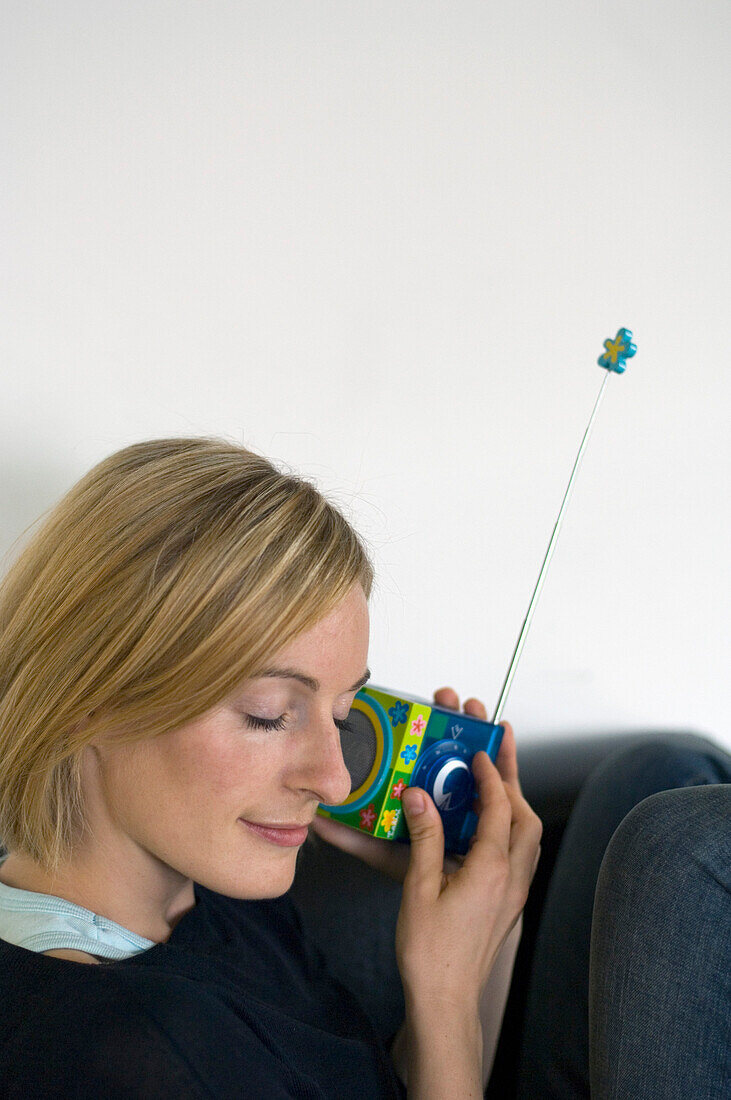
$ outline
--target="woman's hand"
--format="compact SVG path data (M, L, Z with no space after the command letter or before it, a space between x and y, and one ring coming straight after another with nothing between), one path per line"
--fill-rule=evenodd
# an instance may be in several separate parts
M410 835L409 863L396 930L396 954L407 1000L433 1011L437 1007L477 1009L480 996L499 951L524 909L540 853L542 823L523 797L519 782L514 735L509 723L502 723L505 729L496 767L485 752L475 754L472 767L477 787L479 820L466 858L455 870L445 872L443 824L433 801L424 791L409 787L402 796ZM473 699L464 709L482 718L485 708ZM414 802L424 804L422 813L414 813Z
M409 846L402 843L374 837L329 818L317 815L311 825L312 831L326 841L359 858L369 865L401 883L405 878L409 862ZM434 691L434 704L459 711L459 698L452 688L446 687ZM471 698L465 702L463 712L487 721L487 714L483 703L479 699ZM444 874L456 871L465 859L461 855L447 855L443 861Z

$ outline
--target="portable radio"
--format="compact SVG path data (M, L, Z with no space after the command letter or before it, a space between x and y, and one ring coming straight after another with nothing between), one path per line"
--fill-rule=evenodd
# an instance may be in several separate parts
M478 820L471 807L475 796L471 765L474 754L483 748L496 761L504 727L372 685L358 691L348 717L348 729L341 731L341 743L345 765L351 776L352 787L349 797L339 806L320 805L318 813L381 838L408 840L408 831L402 814L401 793L410 785L419 786L431 795L442 817L446 850L465 854Z

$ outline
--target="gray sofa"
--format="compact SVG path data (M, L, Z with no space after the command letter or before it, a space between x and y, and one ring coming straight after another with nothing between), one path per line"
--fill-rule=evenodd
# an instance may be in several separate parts
M333 973L355 994L388 1044L403 1019L403 996L393 948L395 927L400 900L400 886L356 859L312 835L301 851L291 895L300 912L306 930L324 952ZM524 926L492 1075L485 1095L492 1100L508 1100L515 1096L517 1064L531 963L546 889L570 812L579 790L589 773L610 754L642 741L663 739L703 750L711 743L695 733L654 731L626 733L565 738L518 745L518 759L523 793L543 822L542 855L524 913Z

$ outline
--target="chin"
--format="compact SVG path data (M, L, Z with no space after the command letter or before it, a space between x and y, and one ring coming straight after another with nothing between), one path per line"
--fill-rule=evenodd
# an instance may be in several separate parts
M293 853L290 865L267 869L268 873L263 873L259 884L261 889L256 896L260 898L272 897L272 898L281 896L289 891L293 883L296 869L296 853Z
M296 866L296 859L292 858L289 866L285 866L283 861L277 866L268 865L262 866L258 875L253 865L248 868L249 873L245 876L225 875L218 877L211 876L196 880L203 886L217 893L241 900L260 900L282 896L292 887Z

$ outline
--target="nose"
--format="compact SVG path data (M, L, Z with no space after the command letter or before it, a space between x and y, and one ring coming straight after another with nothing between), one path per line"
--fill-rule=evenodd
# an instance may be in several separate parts
M338 805L346 799L351 789L351 777L345 765L340 738L340 732L331 719L323 719L313 730L304 747L304 757L299 776L299 785L315 794L319 802L329 805Z

